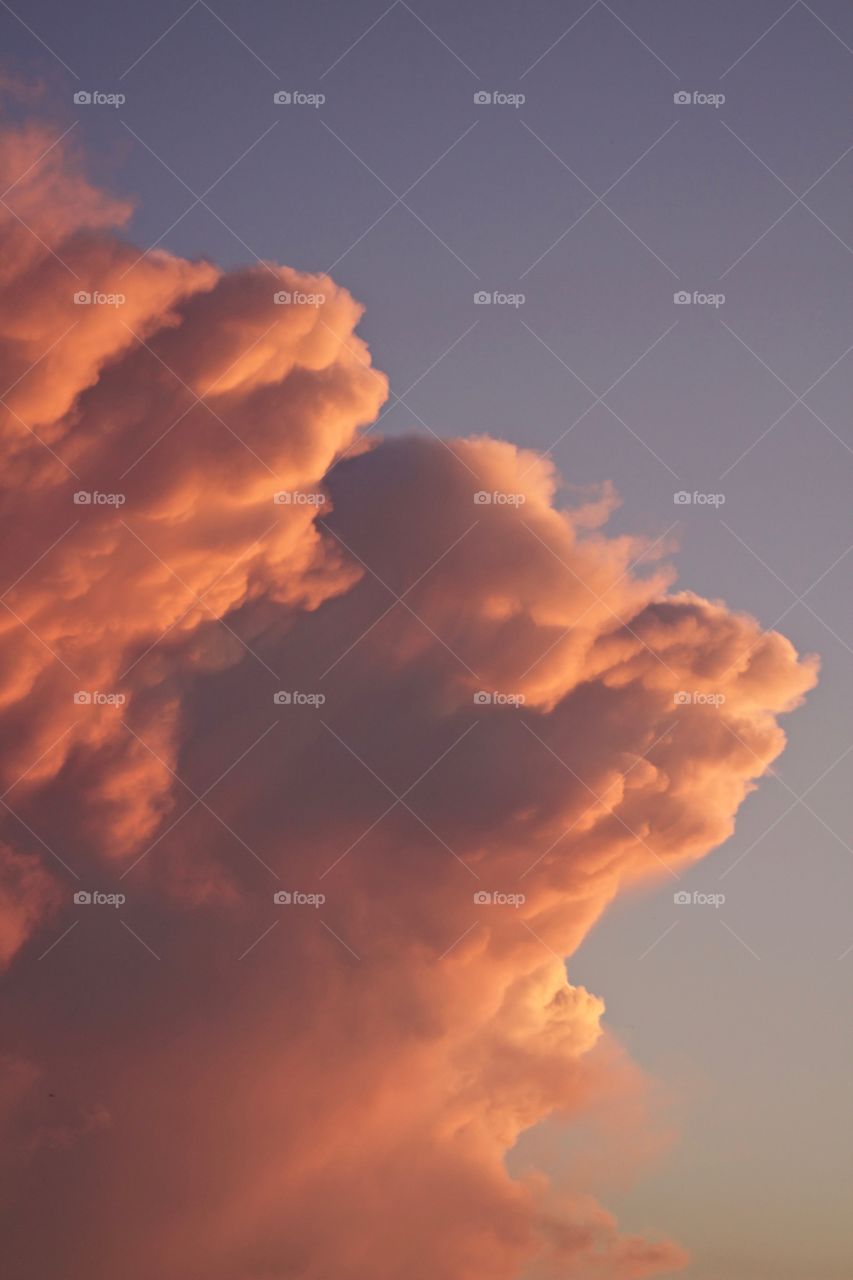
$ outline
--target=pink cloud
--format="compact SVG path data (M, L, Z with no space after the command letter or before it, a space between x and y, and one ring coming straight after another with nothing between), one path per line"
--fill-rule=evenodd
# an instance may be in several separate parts
M63 143L38 162L51 136L31 126L0 145L0 177L17 184L1 223L5 470L0 518L8 551L2 629L2 775L6 809L0 949L11 965L11 1069L26 1103L9 1124L8 1160L19 1182L9 1249L15 1277L84 1276L386 1280L427 1273L451 1280L654 1277L684 1265L679 1246L621 1235L613 1219L577 1185L558 1187L535 1169L513 1179L505 1162L518 1137L551 1115L576 1116L608 1094L633 1097L631 1072L601 1047L603 1000L566 980L565 962L621 887L642 878L669 878L729 836L739 804L785 743L777 722L815 682L815 663L750 618L681 591L648 542L604 531L614 498L607 488L572 510L558 506L560 480L547 460L492 439L360 441L388 391L356 329L362 308L332 280L272 265L229 273L157 252L142 257L111 230L128 208L89 187ZM121 907L75 906L77 890L124 893ZM121 305L74 303L75 290L126 295ZM322 894L323 903L276 905L274 892ZM323 295L322 303L276 304L278 292Z

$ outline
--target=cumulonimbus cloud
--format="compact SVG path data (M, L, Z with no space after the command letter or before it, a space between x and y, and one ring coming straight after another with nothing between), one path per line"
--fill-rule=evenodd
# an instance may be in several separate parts
M11 1276L122 1274L130 1280L391 1280L424 1274L454 1280L639 1280L682 1266L678 1245L626 1236L591 1196L532 1171L510 1178L505 1159L520 1135L550 1115L570 1116L626 1076L602 1048L602 999L567 980L564 963L623 884L672 875L729 836L738 805L785 743L777 721L814 683L816 664L749 618L671 586L672 574L652 543L605 533L612 494L561 510L554 467L532 453L492 439L378 439L367 433L388 390L356 328L362 308L334 281L269 264L229 273L155 250L144 256L115 232L130 208L89 186L76 157L40 124L3 135L0 282L5 578L2 597L0 955L10 966L2 1102ZM120 906L73 901L92 892L125 896Z

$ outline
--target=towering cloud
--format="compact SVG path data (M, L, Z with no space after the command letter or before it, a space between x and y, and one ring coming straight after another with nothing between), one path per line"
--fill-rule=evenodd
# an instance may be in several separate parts
M636 1280L676 1270L685 1260L677 1245L625 1236L591 1196L554 1187L536 1169L510 1178L505 1158L524 1130L636 1082L601 1036L602 999L567 980L564 962L623 885L648 877L670 878L728 836L740 801L785 743L777 721L814 683L815 665L751 619L672 587L672 574L644 541L604 533L613 495L562 510L554 468L529 452L489 439L380 441L365 431L388 391L356 329L362 310L334 281L270 264L228 274L157 251L143 255L114 231L130 210L90 187L66 144L34 125L5 136L0 145L0 285L5 576L2 595L0 957L7 962L0 1120L9 1274L17 1280L120 1274L130 1280L392 1280L421 1274L455 1280Z

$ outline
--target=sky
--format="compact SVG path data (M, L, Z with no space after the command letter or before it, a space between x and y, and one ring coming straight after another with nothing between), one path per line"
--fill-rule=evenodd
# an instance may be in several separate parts
M464 3L59 4L1 5L4 488L3 922L6 1176L23 1191L7 1226L15 1279L156 1265L167 1280L397 1277L421 1259L450 1280L614 1280L681 1273L693 1280L838 1280L849 1275L849 1036L850 404L853 352L850 96L853 12L839 0ZM79 889L126 895L122 905L73 902ZM282 890L326 900L274 902Z

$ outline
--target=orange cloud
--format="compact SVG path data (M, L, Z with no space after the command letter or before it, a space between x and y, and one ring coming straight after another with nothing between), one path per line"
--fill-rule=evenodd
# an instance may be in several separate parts
M10 1089L27 1100L7 1123L7 1163L18 1184L9 1255L17 1278L121 1273L130 1280L392 1279L429 1273L449 1280L654 1277L684 1265L677 1245L627 1237L589 1196L532 1170L512 1179L505 1160L520 1135L555 1113L569 1116L626 1081L625 1066L600 1051L602 1000L566 979L564 962L624 883L674 873L729 836L738 805L785 743L776 716L796 706L816 676L783 637L690 593L670 594L671 574L646 542L603 531L614 500L607 489L576 509L560 509L555 469L532 453L491 439L360 441L388 390L355 330L362 310L333 280L271 265L230 273L156 252L143 256L110 230L129 210L86 184L75 158L38 126L3 137L0 167L14 212L0 215L4 477L0 511L7 557L0 638L4 813L0 954L12 964ZM74 904L73 892L123 894L121 905Z

